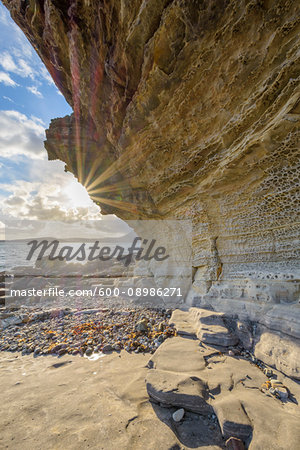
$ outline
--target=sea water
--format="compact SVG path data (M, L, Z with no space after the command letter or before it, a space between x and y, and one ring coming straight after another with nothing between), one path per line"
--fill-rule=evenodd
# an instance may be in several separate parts
M30 249L24 241L17 242L13 241L11 245L8 241L0 240L0 272L4 271L8 271L15 267L20 266L28 266L34 267L37 259L33 257L31 260L27 260L26 258ZM58 249L67 245L72 247L74 252L82 245L82 242L60 242ZM113 249L116 244L107 243L101 242L101 247L107 246ZM131 245L132 243L124 242L117 244L125 248L125 249ZM92 241L88 244L92 245Z

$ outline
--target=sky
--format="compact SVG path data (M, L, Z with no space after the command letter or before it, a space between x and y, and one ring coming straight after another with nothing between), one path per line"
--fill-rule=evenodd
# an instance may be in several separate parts
M72 174L64 172L64 164L59 161L48 161L46 151L43 145L45 138L45 130L49 125L52 118L59 117L72 113L71 108L56 87L42 62L23 33L10 17L9 13L0 1L0 239L4 238L5 223L14 219L18 221L23 219L76 221L81 220L112 220L99 214L100 209L90 199L85 189L80 185Z

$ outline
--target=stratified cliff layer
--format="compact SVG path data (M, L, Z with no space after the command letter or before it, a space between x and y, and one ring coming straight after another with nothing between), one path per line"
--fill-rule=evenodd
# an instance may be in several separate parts
M299 285L299 155L300 87L299 2L291 0L115 0L3 0L16 22L23 30L41 57L58 87L74 110L73 116L54 120L47 133L46 146L50 159L61 159L87 188L92 198L100 204L103 212L116 214L123 219L144 218L189 218L193 220L194 284L187 300L191 304L210 303L218 308L236 313L241 317L260 321L261 326L276 333L283 332L293 339L300 338Z

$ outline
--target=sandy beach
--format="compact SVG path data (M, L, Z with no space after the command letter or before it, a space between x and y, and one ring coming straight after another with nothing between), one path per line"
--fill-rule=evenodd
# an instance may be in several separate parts
M2 352L0 358L1 407L0 430L0 448L17 449L80 449L84 448L111 449L178 449L199 448L181 444L169 426L158 417L153 405L149 401L144 380L147 370L146 365L150 355L126 353L107 355L93 362L79 356L66 355L59 358L50 356L38 357L14 355ZM210 446L200 448L221 448ZM190 440L196 437L191 435Z
M166 339L154 353L129 352L125 350L88 355L28 354L4 351L0 353L1 414L0 419L0 447L13 450L58 449L80 449L85 448L109 450L121 449L128 450L156 449L163 450L213 449L294 450L298 447L300 433L298 400L300 396L299 383L254 359L250 353L230 344L234 336L222 329L221 338L228 341L227 348L203 342L208 339L216 341L221 334L215 330L216 325L205 325L202 343L195 335L192 319L196 313L207 321L216 321L216 313L195 308L188 312L177 310L173 312L170 323L175 323L178 335ZM237 440L232 445L227 440L233 438ZM174 418L183 411L179 420Z

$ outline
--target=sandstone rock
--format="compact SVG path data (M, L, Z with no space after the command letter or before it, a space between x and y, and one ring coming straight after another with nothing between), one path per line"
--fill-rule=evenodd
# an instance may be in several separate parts
M64 2L43 2L16 0L2 0L40 55L56 84L74 110L74 114L51 122L46 144L49 160L62 160L66 166L91 191L91 198L100 205L103 214L112 213L125 220L140 218L191 218L193 222L193 265L195 272L191 302L210 304L216 309L238 315L242 319L260 321L271 331L279 332L284 341L288 336L299 341L274 343L275 352L271 355L266 342L258 344L256 357L265 356L270 364L299 379L298 355L300 332L299 303L299 204L296 197L298 182L299 117L298 68L299 40L298 3L287 0L264 2L245 0L242 7L234 0L198 2L138 1L113 3L95 1L73 2L69 9ZM229 336L221 332L219 342L229 340ZM276 305L280 306L281 314L273 314ZM77 147L80 135L80 155ZM99 193L93 189L100 184Z
M284 336L277 333L265 332L260 337L254 348L254 353L257 358L265 362L266 364L274 366L289 376L300 379L300 347L298 341Z
M200 308L196 308L192 307L191 309L190 307L188 314L190 318L194 323L195 327L199 326L199 324L204 325L217 325L224 326L224 323L225 313L221 312L213 311Z
M224 322L225 314L213 311L210 311L198 308L190 308L188 315L190 322L192 322L194 327L196 330L197 337L206 344L210 345L225 346L225 347L229 346L236 345L238 341L237 337L229 331Z
M223 326L216 325L212 325L208 327L202 327L198 329L197 336L200 340L206 344L210 345L214 345L226 347L234 345L238 342L237 338L228 331L228 329Z
M148 371L146 378L146 385L149 396L160 403L182 408L197 413L205 414L212 413L212 407L207 403L208 397L208 390L206 384L200 379L196 377L189 377L185 375L152 369Z
M230 395L218 401L213 404L213 408L218 419L224 438L227 439L230 437L235 437L240 439L244 441L249 437L252 432L252 427L250 422L240 401L233 396Z
M176 328L178 335L196 336L195 329L190 319L189 313L185 311L181 311L180 309L175 309L172 313L169 323L172 325L173 324Z
M94 0L66 8L59 1L41 8L33 8L30 2L3 0L5 4L37 50L65 97L79 115L53 121L47 135L47 147L50 159L62 159L81 181L90 173L96 157L100 154L112 164L118 158L116 173L106 183L120 182L121 202L133 204L135 208L128 210L118 203L118 194L109 190L93 197L102 206L102 212L116 212L126 220L133 215L152 217L159 214L180 217L190 214L195 218L194 234L195 260L194 267L200 268L207 291L221 288L223 296L260 301L279 301L285 298L293 299L298 288L287 282L285 275L293 274L296 268L293 241L297 222L291 214L296 180L293 168L296 162L298 114L297 91L295 61L300 42L292 37L297 33L297 7L286 0L255 6L248 0L242 9L238 9L234 1L207 2L200 7L198 3L186 1L179 4L163 1L129 5L101 5ZM78 117L82 144L87 153L83 174L76 164L75 140ZM80 61L77 68L81 94L79 100L72 84L73 61ZM97 27L99 14L107 27L103 30ZM87 71L85 61L94 61L93 69ZM106 169L99 164L95 178ZM265 33L252 33L254 29L263 29ZM157 122L165 124L158 133ZM275 281L274 290L270 289L270 281ZM236 19L248 26L236 25ZM144 187L136 193L136 184ZM282 76L277 80L277 74L282 70ZM269 53L266 59L264 49Z
M195 374L204 369L206 365L198 340L191 340L179 336L174 338L166 340L155 353L149 362L151 366L161 371L165 371ZM180 364L178 359L178 358L180 358Z
M205 310L198 308L191 308L188 312L177 309L173 312L170 321L170 323L175 325L179 335L196 336L204 343L209 345L228 346L237 344L238 340L236 336L235 336L227 329L223 320L225 314Z

